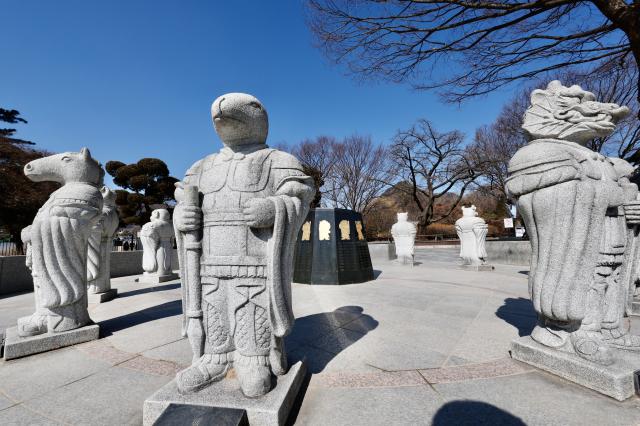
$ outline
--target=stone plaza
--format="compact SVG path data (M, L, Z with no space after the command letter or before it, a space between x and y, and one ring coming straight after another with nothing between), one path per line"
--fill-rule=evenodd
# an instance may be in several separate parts
M636 397L620 402L509 358L511 340L530 334L537 320L527 292L528 267L496 263L494 272L478 272L457 269L458 247L430 248L418 247L413 268L373 255L376 279L367 283L338 286L293 285L294 330L286 339L290 363L306 358L308 374L286 424L308 425L483 424L535 425L638 424L640 402ZM156 285L135 282L136 275L111 279L120 296L108 303L89 305L90 316L100 327L100 340L0 363L0 424L5 425L141 425L143 402L192 362L190 343L181 337L181 292L179 279ZM13 324L16 318L32 312L33 292L0 298L0 330ZM632 318L632 331L640 331L640 321Z

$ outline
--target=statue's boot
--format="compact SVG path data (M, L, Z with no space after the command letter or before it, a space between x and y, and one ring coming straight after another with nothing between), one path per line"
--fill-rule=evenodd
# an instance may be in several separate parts
M205 354L189 367L179 372L176 376L177 387L179 392L184 394L198 391L206 387L212 383L220 380L225 377L230 368L230 362L232 357L232 353L224 353L222 354Z
M47 317L48 321L47 328L49 332L54 332L59 333L79 328L92 323L87 310L86 293L83 299L65 306L48 308L51 313Z
M251 398L257 397L267 394L271 389L271 370L267 356L244 356L237 353L234 360L234 366L241 389L244 395Z
M276 376L280 376L285 374L287 372L288 368L287 360L284 348L284 340L285 339L273 336L272 339L272 345L271 349L269 353L269 362L271 370Z
M581 329L571 333L571 342L576 354L586 360L603 365L611 365L614 361L612 355L611 350L607 345L600 332Z
M621 328L614 328L612 329L602 329L601 331L603 338L607 345L614 348L633 351L640 351L640 336L633 335Z
M17 319L17 327L19 336L23 337L27 337L42 334L47 332L47 315L41 315L36 312L30 316Z
M543 325L543 322L539 320L538 325L535 326L531 333L532 339L539 343L552 348L561 349L567 345L570 339L570 333L566 330L560 327L548 326Z

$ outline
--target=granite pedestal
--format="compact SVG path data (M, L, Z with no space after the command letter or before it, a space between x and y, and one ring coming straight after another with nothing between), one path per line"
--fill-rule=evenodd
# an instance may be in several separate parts
M236 379L227 379L214 383L200 392L184 395L179 393L174 379L151 396L144 402L143 411L143 426L152 426L170 404L212 407L246 410L249 423L253 426L270 425L283 425L287 418L305 375L306 367L302 361L291 366L287 374L277 377L277 383L271 391L262 397L254 398L248 398L243 395Z
M98 304L107 302L114 299L117 295L117 288L113 288L105 292L99 293L88 293L87 295L88 299L88 303L93 304Z
M464 270L477 271L492 271L496 268L492 265L486 264L482 265L460 265L459 268Z
M393 260L392 259L392 263L401 265L414 266L416 264L413 258L407 258L399 259L401 258L397 258Z
M137 282L144 283L157 284L177 279L179 278L179 275L175 273L165 275L147 274L146 273L136 279Z
M4 359L8 360L48 351L89 341L98 339L99 335L99 326L96 324L92 324L65 332L55 333L47 333L29 337L19 337L17 327L8 328L6 332L4 346Z
M610 366L604 366L587 361L574 354L553 349L537 343L529 335L515 340L511 344L511 356L515 359L526 363L596 391L620 401L630 398L636 393L634 382L635 371L640 370L640 353L636 352L613 349L616 362Z

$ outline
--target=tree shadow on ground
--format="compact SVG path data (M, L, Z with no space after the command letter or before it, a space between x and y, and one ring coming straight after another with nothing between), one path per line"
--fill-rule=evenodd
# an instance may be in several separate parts
M134 312L118 317L98 322L100 329L100 337L106 337L111 335L115 332L155 320L174 316L182 313L182 304L181 300L175 300Z
M142 288L128 291L117 294L119 298L133 296L153 292L170 290L177 289L181 287L181 283L172 283L174 284L169 284L152 287Z
M498 308L495 315L517 328L520 336L526 336L530 335L537 322L537 315L530 300L523 298L506 298L503 305Z
M519 418L506 411L485 402L469 400L450 401L444 405L437 411L432 420L432 426L438 426L461 425L481 425L504 426L526 426L526 423Z
M323 371L327 364L341 352L352 345L378 326L378 321L369 315L363 313L363 308L359 306L343 306L331 312L319 313L297 318L292 331L285 341L289 363L291 364L306 358L308 371L313 374Z

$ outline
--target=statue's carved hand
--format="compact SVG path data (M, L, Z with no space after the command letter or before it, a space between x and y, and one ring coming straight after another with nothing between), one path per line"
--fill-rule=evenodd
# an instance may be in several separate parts
M623 209L624 207L625 218L628 225L640 225L640 201L636 200L637 201L632 201L624 204Z
M174 211L174 222L178 230L182 232L188 232L200 229L202 225L202 213L200 207L190 205L178 204Z
M247 201L244 207L243 214L244 212L245 219L250 227L261 228L269 227L273 225L275 216L275 206L272 200L264 198L255 198Z

